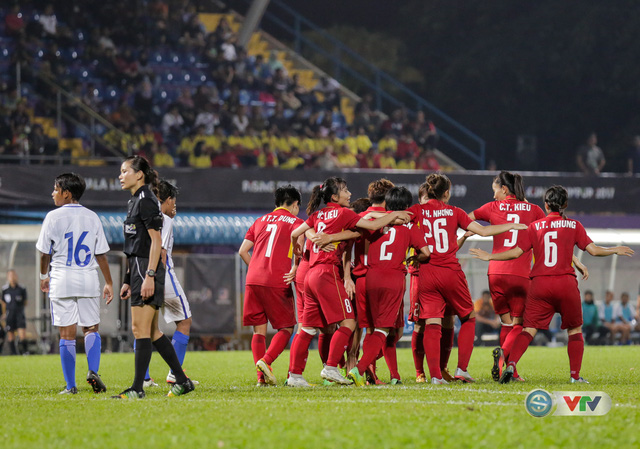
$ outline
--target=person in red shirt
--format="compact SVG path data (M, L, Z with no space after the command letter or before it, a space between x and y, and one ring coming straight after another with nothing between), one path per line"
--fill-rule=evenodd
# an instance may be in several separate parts
M251 345L254 361L258 374L258 385L276 385L276 379L270 365L282 352L286 346L293 331L296 321L293 293L291 283L295 276L299 260L294 260L292 268L292 249L290 241L291 232L302 224L303 220L297 217L301 199L300 192L294 187L289 185L275 190L275 201L276 209L256 220L249 229L238 252L244 262L248 265L243 313L243 326L252 326L254 331ZM278 331L272 340L268 350L266 348L267 321ZM248 252L253 248L252 255Z
M569 340L567 345L570 367L570 383L588 383L580 374L584 348L584 340L582 334L582 315L581 300L575 272L572 263L574 245L593 256L608 256L613 254L630 256L635 252L626 246L606 248L594 244L579 221L564 217L564 211L568 205L568 193L563 186L553 186L546 191L544 199L547 217L531 223L516 247L506 251L491 254L477 248L470 250L474 257L486 261L515 259L533 249L534 264L530 274L531 282L528 292L522 332L516 338L508 358L508 363L499 380L502 384L510 382L514 376L516 365L528 347L539 329L547 329L555 313L560 313L562 320L562 329L567 329Z
M405 289L405 277L406 273L405 260L407 251L410 247L421 253L426 258L430 257L425 234L420 231L415 223L408 223L404 225L390 226L367 234L366 238L369 243L367 258L366 285L367 311L370 318L370 325L374 327L374 332L368 332L363 343L363 355L357 366L350 370L348 376L357 387L365 384L364 374L369 365L373 362L382 348L386 345L391 329L397 329L399 319L403 323L403 300ZM388 191L385 198L386 211L404 210L414 201L411 194L405 187L394 187ZM392 374L391 385L402 384L396 363ZM393 348L395 352L395 337Z
M302 326L302 331L296 338L291 351L293 359L292 367L287 384L291 386L309 386L302 375L306 362L309 344L319 328L325 328L337 322L340 326L332 337L327 363L320 374L324 379L341 384L352 383L339 373L337 365L348 344L351 335L356 325L354 309L344 287L341 271L343 254L347 242L341 242L332 253L323 251L314 243L310 256L310 268L305 281L305 302ZM347 208L351 194L344 180L336 177L326 179L322 185L314 187L307 209L309 218L291 234L291 239L296 249L296 254L301 253L301 247L296 244L298 238L310 228L317 233L322 231L334 235L342 230L360 228L374 230L379 229L397 220L404 223L409 221L410 214L406 212L393 212L373 221L362 219L359 215ZM325 207L319 210L321 202L326 203Z
M442 322L447 309L458 315L462 324L458 337L458 366L453 378L467 382L475 381L467 371L468 363L472 352L475 333L475 317L472 301L466 279L456 255L458 248L457 229L461 228L483 236L494 235L514 229L526 229L526 225L515 223L508 223L500 225L483 226L470 219L462 209L448 205L451 194L451 182L444 174L431 174L426 179L428 201L424 204L416 204L408 210L413 213L413 219L420 222L420 227L427 239L431 253L428 264L420 265L419 282L419 319L425 319L424 346L432 384L448 383L442 378L440 364L442 329ZM421 254L416 260L423 262L427 259Z

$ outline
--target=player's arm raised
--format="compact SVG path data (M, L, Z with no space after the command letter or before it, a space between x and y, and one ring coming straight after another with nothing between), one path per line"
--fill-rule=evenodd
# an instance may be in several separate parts
M632 249L626 246L606 247L602 247L595 244L591 242L586 248L586 250L590 255L598 257L604 257L616 254L617 255L630 257L635 253Z

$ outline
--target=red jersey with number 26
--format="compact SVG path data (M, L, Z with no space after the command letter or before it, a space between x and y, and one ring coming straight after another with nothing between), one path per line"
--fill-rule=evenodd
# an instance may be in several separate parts
M486 221L493 225L498 225L508 223L520 223L528 225L535 221L545 218L545 214L539 206L524 201L520 201L511 195L504 200L487 203L473 212L476 220ZM529 278L531 267L532 252L528 251L517 259L504 261L489 261L488 275L506 274ZM492 253L504 252L518 245L522 240L522 236L525 232L514 230L507 232L493 236L493 248Z
M573 250L576 245L583 251L592 242L581 223L575 220L562 218L559 213L552 212L545 218L532 223L524 234L522 242L517 246L525 252L533 248L534 263L531 273L531 277L541 276L576 275L572 263Z
M456 270L462 270L456 255L458 250L457 239L457 228L467 229L469 225L473 222L463 210L459 208L431 198L426 204L416 204L407 210L414 214L413 221L419 220L420 228L426 237L431 254L428 264L432 266L437 266L449 268Z
M367 237L370 242L368 253L368 268L371 270L395 270L406 272L406 267L404 264L408 248L414 248L419 251L423 247L427 246L426 237L420 230L415 223L408 223L404 225L388 226L380 230L371 232Z
M353 211L336 203L330 202L322 209L313 213L306 222L316 233L321 232L328 234L335 234L347 229L354 229L361 217ZM335 244L337 250L330 252L321 251L314 243L310 256L310 268L320 264L332 264L342 267L342 257L348 241L343 241Z
M283 276L291 270L292 262L291 233L302 224L303 220L293 215L286 208L278 208L256 220L248 230L245 239L254 242L253 251L247 273L246 280L246 285L255 285L285 287Z

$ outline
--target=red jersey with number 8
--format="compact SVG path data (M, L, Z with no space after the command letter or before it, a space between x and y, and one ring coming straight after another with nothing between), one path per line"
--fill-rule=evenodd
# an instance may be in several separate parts
M302 224L303 220L293 215L286 208L278 208L256 220L248 230L245 239L254 242L253 251L247 273L246 280L246 285L254 285L286 287L283 276L291 270L292 263L291 233Z
M463 210L459 208L431 198L426 204L416 204L407 210L414 214L413 220L420 223L420 227L426 238L431 255L428 264L432 266L446 267L456 270L462 270L456 255L458 250L457 239L457 231L459 227L465 230L473 222Z
M354 229L361 217L353 211L336 203L330 202L322 209L313 213L306 221L307 225L314 229L316 233L323 232L327 234L335 234L347 229ZM342 267L342 257L348 241L343 241L335 244L337 250L330 252L323 251L314 244L310 254L310 267L314 267L319 264L330 264Z
M533 248L534 262L530 277L543 276L576 275L572 263L573 250L576 245L583 251L592 242L581 223L576 220L562 218L559 213L552 212L545 218L532 223L523 235L522 242L517 246L526 253Z
M508 223L520 223L528 225L535 221L545 218L545 214L539 206L524 201L520 201L510 195L504 200L487 203L473 212L476 220L482 220L488 222L492 225L498 225ZM529 278L531 267L532 252L528 251L517 259L504 261L489 261L488 275L506 274ZM492 253L500 253L518 246L525 231L512 230L501 234L493 236L493 248Z

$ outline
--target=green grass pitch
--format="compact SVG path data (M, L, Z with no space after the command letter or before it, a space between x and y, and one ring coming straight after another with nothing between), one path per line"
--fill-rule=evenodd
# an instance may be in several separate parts
M95 395L84 381L87 363L83 353L78 356L77 374L79 394L75 396L57 396L64 384L58 356L0 357L1 412L0 423L0 448L17 448L270 448L509 448L640 448L640 384L640 346L626 347L586 347L582 375L592 383L588 385L568 384L568 360L565 348L529 348L519 365L519 372L527 379L526 383L500 385L490 380L491 348L475 348L468 371L479 379L476 384L441 386L416 384L410 350L399 350L398 358L405 385L373 387L319 387L300 389L282 387L256 388L252 357L249 352L189 352L185 362L188 374L201 382L196 391L184 397L165 398L168 388L162 381L160 387L147 389L147 398L138 401L109 399L108 395L117 393L130 385L133 374L133 354L103 354L101 375L109 390L107 395ZM535 387L551 391L604 391L612 397L613 407L607 415L599 417L529 417L524 408L525 395ZM320 362L316 351L311 351L305 376L311 382L320 383ZM168 369L160 357L154 352L150 372L157 381L164 380ZM289 353L285 352L273 365L280 384L285 380ZM378 370L383 380L388 380L388 372L382 361ZM455 349L449 366L455 367Z

